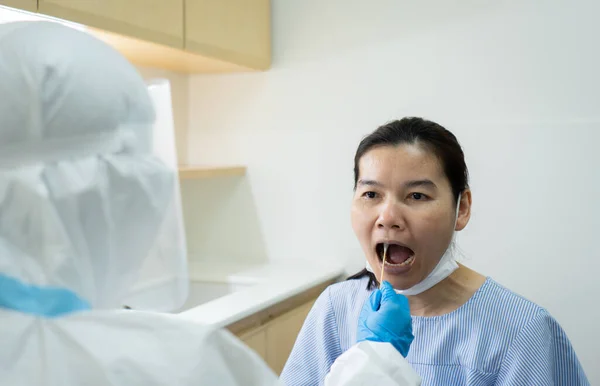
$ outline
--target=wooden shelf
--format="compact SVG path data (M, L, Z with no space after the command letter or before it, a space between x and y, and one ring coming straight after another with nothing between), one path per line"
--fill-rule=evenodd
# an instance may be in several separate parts
M181 180L187 180L209 178L233 176L244 176L246 173L246 166L199 166L183 165L179 167L179 176Z

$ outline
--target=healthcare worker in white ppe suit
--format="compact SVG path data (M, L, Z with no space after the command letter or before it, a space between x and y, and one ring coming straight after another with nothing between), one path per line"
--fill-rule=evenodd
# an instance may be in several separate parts
M146 385L275 385L279 380L261 359L229 332L197 324L166 312L180 308L187 295L186 253L176 166L155 151L155 133L161 129L151 91L137 72L119 53L90 35L52 22L22 22L0 25L0 336L0 385ZM419 378L403 359L413 339L407 301L387 285L365 304L356 345L337 360L327 377L327 385L418 385ZM133 310L122 310L123 305L131 306Z

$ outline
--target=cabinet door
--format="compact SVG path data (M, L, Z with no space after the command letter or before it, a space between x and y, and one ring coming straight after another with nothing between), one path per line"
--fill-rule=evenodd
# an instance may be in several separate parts
M267 362L276 374L279 376L290 354L299 332L315 300L314 299L278 317L269 323L267 329Z
M183 0L39 0L39 12L44 14L115 33L178 48L183 48L183 13L184 9Z
M268 69L271 62L271 55L270 0L185 0L185 48L190 51L256 69Z
M239 337L244 343L258 354L263 360L267 361L267 338L266 329L262 328L248 332Z
M0 5L3 5L14 8L28 11L33 12L37 11L37 0L0 0Z

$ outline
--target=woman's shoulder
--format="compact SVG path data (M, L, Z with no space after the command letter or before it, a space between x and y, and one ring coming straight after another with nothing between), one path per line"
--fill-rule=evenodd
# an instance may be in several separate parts
M461 334L466 329L470 331L479 331L482 339L495 340L500 337L507 342L512 340L529 325L540 319L551 318L546 310L532 301L502 285L488 276L485 281L466 303L454 311L440 316L426 317L413 317L413 323L417 329L434 330L436 331L441 321L448 330Z
M330 285L323 291L316 301L311 312L324 316L328 314L334 314L339 323L355 314L358 318L358 314L364 302L368 297L372 291L367 289L369 281L368 277L353 279L347 280Z
M472 308L478 313L486 315L492 319L496 317L504 322L498 326L504 329L511 329L516 333L536 319L545 318L552 318L546 309L523 296L509 289L489 276L486 281L479 291L474 295Z
M368 276L356 279L352 279L330 285L328 288L330 301L334 310L339 310L351 308L355 309L358 304L361 309L364 302L373 291L368 289L369 280Z
M367 289L369 282L369 278L367 276L355 279L351 279L343 281L330 285L328 288L331 297L336 299L352 297L356 296L360 294L370 294L371 290Z
M503 331L495 331L505 334L495 334L507 343L497 380L498 384L515 384L517 380L531 384L590 385L566 333L555 318L544 308L488 278L486 291L490 299L486 307L495 310L496 322L491 322Z
M516 308L523 313L528 315L536 314L542 311L545 311L545 309L529 299L511 290L490 277L487 277L486 281L480 290L481 299L480 300L493 302L502 311L505 309L515 310Z

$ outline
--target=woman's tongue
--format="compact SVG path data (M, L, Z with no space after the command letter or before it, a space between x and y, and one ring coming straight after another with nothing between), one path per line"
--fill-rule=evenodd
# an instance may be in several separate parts
M411 256L412 252L410 249L399 245L389 244L386 257L386 262L392 264L399 264L405 261Z

